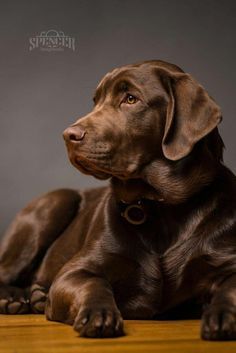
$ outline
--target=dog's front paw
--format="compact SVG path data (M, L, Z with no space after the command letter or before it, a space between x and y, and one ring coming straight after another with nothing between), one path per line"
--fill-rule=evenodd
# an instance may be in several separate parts
M44 313L46 300L47 300L48 290L47 288L36 283L35 283L31 286L30 291L30 303L32 312L37 314L41 313Z
M117 308L99 308L81 307L80 311L76 317L73 325L75 330L78 331L81 337L101 338L102 337L116 337L124 335L123 326L123 320L121 315Z
M214 307L209 306L203 314L201 328L201 337L206 340L236 340L236 310L233 308L225 306L224 307L220 306L212 306Z
M30 307L29 300L27 296L26 291L23 289L11 286L0 286L0 314L25 314L30 312Z

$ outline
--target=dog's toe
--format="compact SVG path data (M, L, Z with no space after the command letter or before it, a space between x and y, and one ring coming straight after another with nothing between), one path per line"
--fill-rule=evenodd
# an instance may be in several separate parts
M30 312L30 310L29 299L27 298L26 291L23 289L15 287L9 286L1 286L0 289L0 314L24 314Z
M45 304L47 299L48 291L46 288L38 284L33 284L30 289L30 302L31 308L34 313L44 313L45 309Z
M230 308L213 307L209 307L204 313L202 318L201 333L202 338L206 340L236 340L236 313Z
M92 338L105 337L116 337L124 335L123 328L123 320L119 311L115 310L105 309L107 308L101 309L92 309L86 308L81 310L77 316L74 322L74 329L79 332L81 337L88 337Z

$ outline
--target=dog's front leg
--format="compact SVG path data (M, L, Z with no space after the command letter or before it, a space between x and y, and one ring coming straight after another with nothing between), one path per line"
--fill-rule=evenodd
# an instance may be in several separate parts
M101 277L97 277L94 273L80 269L71 271L57 277L50 290L45 312L48 319L62 322L73 325L75 330L79 332L80 336L89 337L115 337L123 335L123 321L120 312L117 307L113 294L112 289L107 280Z
M210 340L236 340L236 274L232 274L232 275L228 277L222 282L214 287L212 299L209 305L203 314L202 321L201 334L203 339Z

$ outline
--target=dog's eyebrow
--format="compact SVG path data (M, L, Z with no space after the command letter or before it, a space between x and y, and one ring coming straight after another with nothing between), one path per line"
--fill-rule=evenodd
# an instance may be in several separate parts
M117 82L116 83L113 88L114 91L116 92L123 91L123 92L128 90L129 84L130 83L126 80L122 80Z
M139 88L129 79L125 79L123 78L118 81L118 80L112 85L110 80L109 84L104 84L101 86L97 88L93 97L93 102L96 104L99 100L101 97L102 93L106 93L104 95L104 97L108 90L110 90L114 96L122 92L126 92L131 89L136 91L140 92Z
M121 92L126 92L130 90L131 89L135 89L133 90L139 91L138 87L130 80L125 79L121 79L121 80L116 82L112 88L113 94L117 94Z

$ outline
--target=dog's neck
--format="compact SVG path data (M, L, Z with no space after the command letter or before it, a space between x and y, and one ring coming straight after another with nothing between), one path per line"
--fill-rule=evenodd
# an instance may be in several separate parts
M112 178L111 181L112 188L116 199L119 203L121 201L128 204L136 203L138 201L143 199L147 199L157 201L163 201L162 195L158 195L157 191L150 185L143 180L141 179L133 179L123 180L116 178Z
M123 201L127 203L133 203L139 200L144 199L154 200L161 203L170 204L179 204L185 202L202 190L206 186L211 184L217 174L220 163L211 158L207 158L206 153L203 157L197 153L188 158L178 162L174 162L161 159L156 159L145 167L142 172L140 178L125 180L120 180L116 178L112 178L112 185L117 201Z
M144 172L144 180L155 189L156 193L161 196L165 203L170 204L177 204L182 203L188 200L199 192L208 185L212 183L215 177L216 173L216 168L209 165L205 165L205 167L201 164L197 164L196 168L185 169L182 173L177 167L175 172L169 164L162 161L155 161L149 165Z

